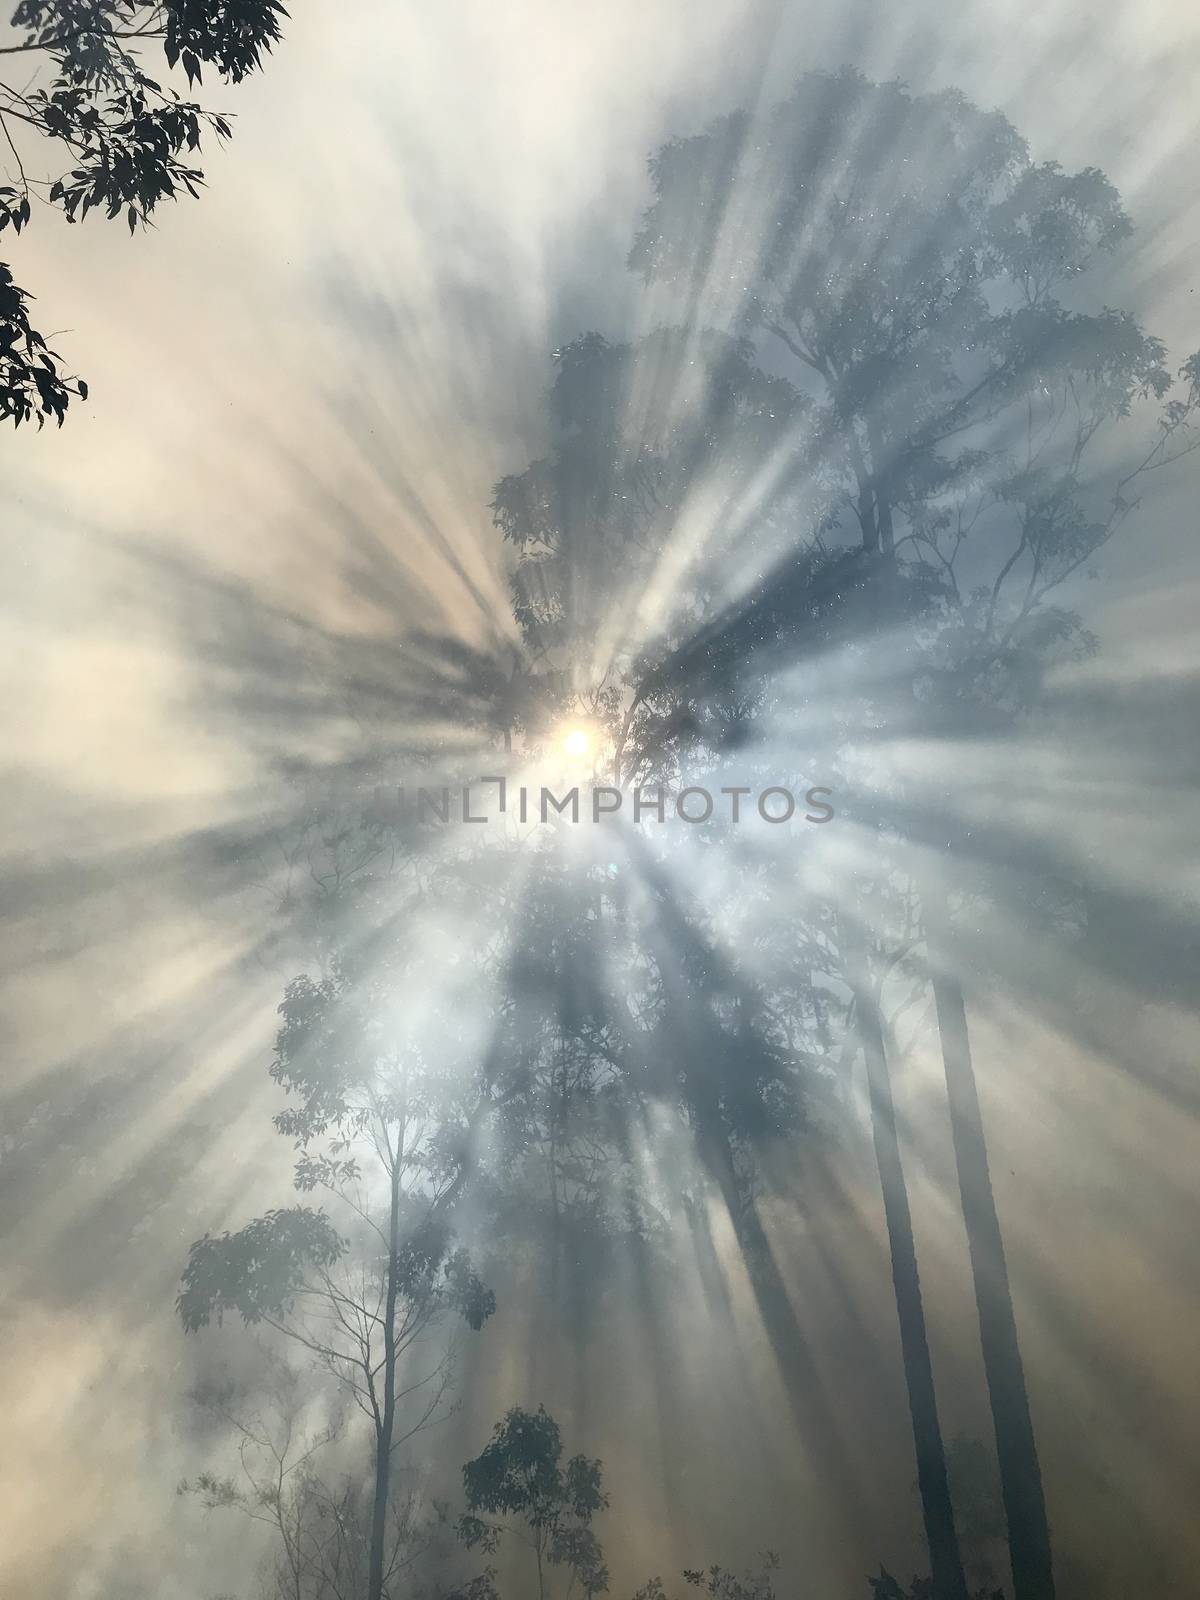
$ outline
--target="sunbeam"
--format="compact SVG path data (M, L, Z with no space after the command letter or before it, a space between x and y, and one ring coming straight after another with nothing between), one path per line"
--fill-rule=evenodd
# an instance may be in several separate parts
M0 39L0 413L6 432L4 978L9 1058L0 1094L0 1190L4 1203L4 1594L204 1600L680 1599L1075 1600L1194 1594L1199 1256L1191 1227L1200 1132L1195 1056L1200 889L1195 847L1200 331L1194 296L1197 19L1171 5L814 3L386 7L24 0Z

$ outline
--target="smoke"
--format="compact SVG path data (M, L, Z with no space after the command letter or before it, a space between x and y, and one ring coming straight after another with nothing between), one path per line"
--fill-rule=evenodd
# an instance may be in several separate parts
M625 261L649 191L645 161L657 144L738 106L770 105L807 68L848 64L920 90L952 86L1009 116L1039 158L1104 168L1138 225L1134 239L1087 286L1095 302L1127 305L1179 355L1196 346L1194 161L1200 20L1165 0L1093 13L1067 3L787 5L643 0L595 6L458 4L301 7L263 75L211 98L238 114L232 146L206 160L209 189L142 237L37 219L12 263L93 397L58 431L6 439L3 888L7 1062L0 1097L5 1296L0 1494L11 1514L0 1579L12 1594L201 1596L245 1591L262 1547L247 1533L224 1539L169 1491L201 1449L184 1396L213 1351L183 1342L172 1301L189 1242L281 1201L290 1180L266 1067L282 984L317 958L285 914L294 883L339 868L311 818L344 778L438 741L479 754L450 694L418 694L417 629L494 660L516 649L507 552L488 512L495 482L548 451L551 353L587 329L632 340L660 320ZM1083 874L1097 891L1090 924L1072 931L1063 912L1032 933L1016 892L968 938L963 960L990 977L976 1045L1057 1537L1111 1587L1183 1595L1200 1551L1188 1514L1200 1483L1182 1465L1197 1419L1192 1373L1200 1263L1185 1224L1196 1156L1194 758L1197 455L1147 491L1131 532L1071 594L1102 645L1095 658L1063 668L1037 727L957 752L915 740L856 752L872 783L897 774L931 811L952 771L958 815L1020 882ZM543 1358L544 1284L521 1262L465 1376L464 1409L436 1446L450 1464L474 1454L504 1405L546 1403L616 1480L612 1566L621 1583L781 1544L805 1583L858 1583L823 1526L830 1493L816 1449L801 1443L735 1247L716 1222L693 1238L669 1294L626 1261L605 1314L563 1356ZM801 1211L781 1177L765 1211L811 1353L814 1392L837 1417L863 1491L856 1513L903 1568L921 1565L877 1183L860 1147L818 1146ZM948 1431L987 1432L948 1131L928 1040L916 1036L896 1078ZM596 653L655 635L723 514L701 483L640 609L608 616ZM819 680L782 703L756 763L823 782ZM758 829L723 861L671 846L661 866L674 893L702 911L775 847ZM801 874L822 885L870 864L870 831L842 819L806 842ZM449 971L435 1004L458 1010L466 1037L487 1039L490 997ZM787 922L775 902L749 969L771 967ZM450 946L467 912L454 906L423 927ZM649 1127L637 1159L668 1160ZM762 481L738 506L753 528ZM456 849L450 833L429 849L435 866Z

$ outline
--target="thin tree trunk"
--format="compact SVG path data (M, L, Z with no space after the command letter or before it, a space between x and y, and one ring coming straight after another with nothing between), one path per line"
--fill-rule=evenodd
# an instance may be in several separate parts
M542 1543L542 1536L539 1529L536 1540L535 1549L538 1584L538 1600L545 1600L545 1588L543 1566Z
M939 1421L909 1201L902 1164L880 1012L867 968L865 951L858 948L861 936L854 932L851 975L858 1026L866 1063L874 1145L883 1197L904 1370L917 1464L918 1482L936 1600L967 1600L967 1589L954 1520L942 1433Z
M372 1516L367 1600L382 1600L387 1519L390 1494L391 1459L396 1404L396 1368L395 1321L398 1293L400 1155L399 1140L392 1172L388 1239L389 1243L384 1331L384 1399L382 1413L377 1422L376 1434L375 1486Z
M1007 1524L1015 1600L1052 1600L1055 1595L1050 1536L1040 1467L1019 1343L1003 1242L992 1187L961 984L939 966L932 978L946 1078L962 1208L966 1228Z

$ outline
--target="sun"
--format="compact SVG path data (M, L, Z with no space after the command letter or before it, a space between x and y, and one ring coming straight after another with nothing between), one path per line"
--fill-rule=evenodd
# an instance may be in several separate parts
M563 747L567 754L574 756L582 756L587 754L590 744L589 736L586 730L579 728L574 728L567 732L563 740Z

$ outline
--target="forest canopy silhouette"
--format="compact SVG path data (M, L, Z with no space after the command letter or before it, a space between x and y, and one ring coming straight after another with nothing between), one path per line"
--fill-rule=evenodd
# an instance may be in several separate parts
M957 1600L995 1590L1028 1600L1055 1595L1054 1538L972 1051L972 987L960 930L991 915L1050 925L1089 896L1085 881L1046 882L979 851L948 774L922 786L886 759L896 742L938 740L961 754L1038 716L1054 670L1095 650L1070 583L1135 516L1144 482L1195 449L1200 356L1175 357L1128 312L1089 302L1087 273L1132 233L1117 192L1101 172L1036 162L1008 120L952 92L924 96L846 72L805 74L787 100L663 145L650 162L651 195L628 259L654 298L651 329L626 342L585 330L551 355L550 452L496 483L490 514L510 556L513 642L478 650L428 631L413 635L399 683L364 659L345 691L383 724L430 718L430 733L341 775L339 811L312 811L301 827L312 881L285 909L305 930L318 966L288 985L271 1075L295 1104L273 1119L297 1153L295 1188L326 1203L292 1205L191 1247L178 1309L190 1332L229 1311L297 1343L316 1365L309 1416L333 1408L315 1446L227 1415L275 1475L195 1480L206 1504L258 1515L276 1534L278 1592L304 1596L606 1592L611 1581L598 1532L610 1507L600 1460L562 1454L560 1426L526 1387L447 1501L413 1482L445 1483L434 1424L511 1296L536 1292L535 1348L570 1351L614 1298L634 1292L649 1323L663 1316L677 1259L696 1257L715 1318L733 1251L801 1447L822 1461L822 1507L852 1569L880 1571L861 1459L814 1362L777 1217L798 1206L818 1233L845 1153L868 1131L884 1215L882 1281L889 1284L929 1576L870 1579L877 1600ZM743 848L731 877L708 864L739 839L721 819L652 839L634 824L586 837L569 826L474 836L380 814L367 795L401 761L446 781L547 774L587 755L574 779L625 785L830 771L853 796L851 844ZM941 1062L993 1440L947 1446L893 1080L912 1012ZM719 1564L686 1568L679 1582L729 1600L768 1600L789 1583L772 1557L743 1579ZM954 1483L956 1458L997 1463L982 1513ZM704 1403L677 1387L666 1346L647 1354L670 1408ZM479 1335L468 1348L451 1335L454 1314ZM462 1546L489 1559L468 1576ZM344 1233L324 1205L349 1208Z

